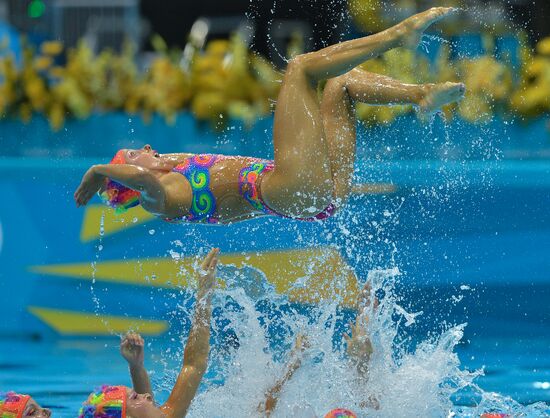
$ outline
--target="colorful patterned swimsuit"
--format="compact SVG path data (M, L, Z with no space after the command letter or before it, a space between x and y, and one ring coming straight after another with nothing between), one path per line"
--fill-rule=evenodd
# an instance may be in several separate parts
M225 159L236 158L221 155L199 154L186 159L183 163L176 166L172 171L183 175L190 183L193 195L189 215L165 220L176 223L186 222L216 224L222 223L217 212L216 198L211 190L210 173L210 168ZM250 163L240 170L238 178L238 192L252 207L256 214L273 215L286 218L290 218L271 209L262 198L260 187L261 177L274 169L273 161L251 158L245 158ZM335 212L335 208L332 204L322 212L311 218L293 218L298 220L309 221L322 220L331 216Z

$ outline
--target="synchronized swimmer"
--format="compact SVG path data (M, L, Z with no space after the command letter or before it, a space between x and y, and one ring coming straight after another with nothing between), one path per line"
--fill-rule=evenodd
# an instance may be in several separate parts
M140 203L145 210L167 221L227 224L258 216L271 215L308 221L324 219L332 215L346 203L350 194L356 149L355 117L352 104L357 101L376 105L411 104L418 106L422 112L432 112L444 105L461 99L465 89L463 83L406 84L388 77L367 72L356 66L395 47L417 47L425 30L433 23L454 12L455 8L437 7L413 16L386 30L363 38L347 41L295 57L288 65L276 105L273 133L274 161L246 157L205 154L160 154L147 145L140 149L124 149L117 152L110 164L92 166L85 174L74 195L77 206L86 205L97 191L109 205L121 212ZM327 80L321 100L317 99L317 82Z
M277 102L273 127L274 161L249 157L177 153L160 155L149 144L140 149L124 149L117 152L110 164L92 166L85 174L74 195L77 206L86 205L97 192L105 202L120 212L141 204L145 210L169 222L194 222L212 224L225 224L268 215L307 221L320 220L330 217L346 203L350 195L356 149L354 102L362 102L375 105L414 104L423 112L432 113L444 105L462 99L465 89L463 83L408 84L357 68L363 62L396 47L417 47L425 30L433 23L454 12L455 8L437 7L413 16L394 26L377 34L327 47L321 50L297 56L288 65ZM183 365L170 395L162 406L155 403L148 374L143 365L143 340L138 334L128 334L121 343L121 353L129 364L133 387L105 386L90 395L80 411L79 418L184 418L187 413L207 369L210 343L211 302L219 250L214 249L205 258L199 280L193 321L184 351ZM366 378L373 347L367 334L369 304L363 304L350 337L346 335L348 356L360 376ZM293 353L282 377L265 393L265 399L258 407L258 413L269 417L275 409L283 387L301 365L301 353L308 348L307 338L298 335ZM0 416L49 417L52 412L41 407L29 396L11 392L0 398ZM355 416L350 410L339 409L329 412L326 417ZM379 408L376 399L368 398L360 406ZM317 92L317 83L326 79L326 84L320 101ZM365 300L371 300L368 285L362 295Z
M371 289L370 283L366 283L359 294L356 303L357 316L354 324L350 322L350 334L342 334L346 342L346 353L353 374L358 377L358 384L365 386L369 378L368 373L371 357L374 350L369 334L369 320L378 307L378 301ZM266 391L264 400L259 404L257 409L261 416L268 418L276 411L279 400L284 388L303 364L303 353L311 348L307 336L298 333L295 339L294 346L289 355L281 377ZM356 414L349 409L337 408L327 413L323 418L357 418ZM368 407L375 410L380 408L378 401L375 396L368 396L359 403L362 408Z
M74 195L77 206L86 205L98 191L107 203L120 212L140 204L148 211L166 221L225 224L266 215L309 221L326 219L346 203L350 195L356 145L355 121L353 103L358 101L375 105L412 104L429 114L444 105L461 99L464 93L463 83L407 84L357 68L363 62L396 47L417 47L426 28L453 12L454 8L437 7L416 15L378 34L345 42L296 57L289 63L278 99L274 120L274 161L246 157L205 154L159 154L148 145L140 149L124 149L117 152L110 164L93 166L87 171ZM138 334L128 333L121 343L121 353L129 365L133 388L122 386L104 386L90 395L80 410L79 418L182 418L186 416L208 366L213 290L215 286L219 249L213 249L204 260L199 277L193 320L185 348L182 368L167 401L159 407L154 399L148 374L144 366L144 341ZM359 379L366 383L373 347L368 334L369 316L376 311L377 301L367 284L359 296L357 318L350 335L345 335L348 359ZM274 413L284 387L302 365L302 354L310 347L306 337L299 334L282 376L267 391L256 412L267 418ZM51 411L38 405L30 396L10 392L0 396L0 417L51 417ZM325 418L356 417L349 409L333 409ZM379 409L380 405L375 397L367 396L358 406ZM317 96L316 83L327 80L321 100ZM507 415L483 413L482 418Z
M49 409L41 407L30 395L24 394L20 394L13 392L8 392L8 393L0 395L0 417L4 418L47 418L51 417L51 412Z
M211 302L215 281L219 250L213 249L206 257L200 269L205 273L198 277L198 292L195 304L195 311L185 349L182 368L168 400L161 407L155 402L148 373L144 366L144 339L138 334L130 332L121 341L120 350L122 355L128 363L133 387L105 385L90 395L80 411L79 418L179 418L185 416L195 396L208 364L211 311ZM347 343L347 352L351 367L356 368L358 376L366 381L368 377L368 367L373 349L368 333L368 318L376 308L377 300L371 294L370 285L366 284L357 301L358 316L350 334L345 336ZM273 383L264 394L264 399L256 410L261 416L270 417L276 409L282 391L302 364L304 352L311 347L305 335L299 334L285 366L283 376ZM327 413L324 418L356 418L356 414L346 409L338 408ZM375 398L369 397L360 405L378 409L378 403ZM374 298L374 305L370 302Z
M128 361L133 387L105 385L91 394L83 405L78 416L80 418L184 418L198 389L203 376L207 368L210 345L210 326L212 309L211 300L216 278L216 272L219 250L213 248L205 258L201 267L202 274L198 276L198 289L195 305L194 315L184 352L183 364L175 384L166 402L159 406L154 399L148 374L144 366L144 345L142 337L132 332L126 336L121 343L121 354Z

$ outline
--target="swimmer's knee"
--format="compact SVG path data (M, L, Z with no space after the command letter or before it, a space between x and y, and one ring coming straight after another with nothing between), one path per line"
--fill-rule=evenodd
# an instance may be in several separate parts
M289 74L300 72L305 74L307 69L307 65L308 61L307 54L301 54L296 56L289 61L286 69L286 73Z
M349 95L347 87L348 83L347 79L346 74L340 76L332 78L327 80L323 93L323 101L337 100L338 102L344 98L349 98Z
M295 75L299 74L304 76L311 81L319 81L318 77L312 70L314 65L315 59L313 53L304 53L296 56L289 61L285 74L290 74Z
M330 89L346 89L347 87L347 74L344 74L339 76L328 79L325 86L325 89L329 88Z

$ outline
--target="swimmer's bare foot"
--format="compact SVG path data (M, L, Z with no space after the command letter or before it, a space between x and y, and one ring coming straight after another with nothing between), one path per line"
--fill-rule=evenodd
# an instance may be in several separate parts
M400 24L403 28L403 46L412 49L416 49L420 43L424 32L428 27L443 18L458 11L458 8L450 7L434 7L428 10L410 17L405 20Z
M465 85L462 83L447 82L443 83L426 86L427 90L425 95L418 103L420 114L431 114L438 111L443 106L460 100L463 98L465 91Z

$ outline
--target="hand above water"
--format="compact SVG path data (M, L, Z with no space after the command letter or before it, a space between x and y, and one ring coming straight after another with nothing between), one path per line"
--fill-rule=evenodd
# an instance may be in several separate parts
M136 333L130 332L121 340L120 349L121 354L126 360L130 366L142 366L144 362L144 341L142 337Z
M93 165L84 175L80 184L74 194L74 199L76 203L77 207L83 206L87 204L92 197L98 192L103 184L104 176L97 173Z
M198 298L200 299L210 294L214 286L216 279L217 267L219 260L219 248L213 248L208 254L203 261L198 275Z
M346 351L351 360L356 364L358 370L361 374L365 374L368 370L368 366L373 350L373 346L368 334L369 328L369 315L374 313L378 306L378 301L376 297L372 298L372 291L370 283L366 283L358 297L357 304L358 314L354 325L351 321L349 325L352 333L343 335L347 345Z
M310 348L311 344L307 336L301 333L298 333L295 338L294 346L291 351L283 374L265 393L265 399L258 405L257 410L261 416L270 417L275 409L279 399L281 391L286 384L293 376L296 371L301 367L302 361L302 355L304 351Z
M368 361L373 351L372 343L367 333L368 325L368 317L365 315L359 315L355 324L351 323L349 325L351 329L351 335L343 334L347 344L346 352L351 359L357 362L361 362Z
M298 333L295 338L294 347L293 345L292 353L295 354L303 353L305 350L311 347L311 344L308 337L304 334L300 333Z
M128 363L133 387L136 392L140 394L153 394L149 376L144 366L144 341L140 334L133 332L128 332L125 337L122 338L120 346L121 355L125 358Z
M367 282L357 297L356 308L360 314L364 311L370 310L372 303L372 311L374 311L378 308L379 302L376 296L372 297L372 290L371 283Z

